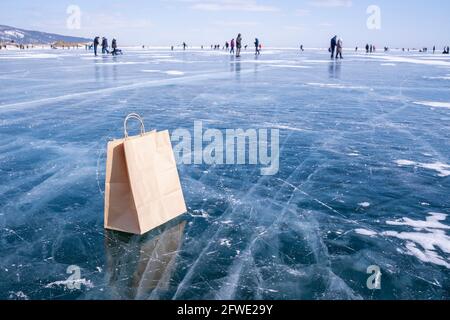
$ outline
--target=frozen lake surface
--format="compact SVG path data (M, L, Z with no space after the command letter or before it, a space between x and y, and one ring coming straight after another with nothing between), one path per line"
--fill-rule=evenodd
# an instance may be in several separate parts
M206 51L129 50L121 57L95 57L84 51L0 51L0 299L217 299L450 299L450 58L445 56L408 53L376 54L369 56L347 52L343 61L331 62L326 52L298 52L291 50L265 50L257 60L249 51L237 60L224 52ZM144 115L148 127L160 130L182 128L192 130L195 120L202 120L205 128L280 128L280 170L276 176L261 176L258 166L180 165L179 169L189 213L143 237L132 236L103 230L103 202L106 144L109 139L123 137L122 120L130 111ZM369 290L366 284L368 267L373 265L381 268L381 290ZM81 269L79 279L70 276L77 267Z

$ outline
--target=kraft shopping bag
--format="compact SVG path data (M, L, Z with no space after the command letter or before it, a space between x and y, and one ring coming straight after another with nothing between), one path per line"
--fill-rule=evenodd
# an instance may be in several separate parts
M130 233L141 235L173 219L187 211L172 147L168 131L146 133L142 118L136 114L129 114L124 121L124 134L125 138L108 142L105 190L105 228ZM138 120L142 126L140 135L129 137L126 124L132 119Z

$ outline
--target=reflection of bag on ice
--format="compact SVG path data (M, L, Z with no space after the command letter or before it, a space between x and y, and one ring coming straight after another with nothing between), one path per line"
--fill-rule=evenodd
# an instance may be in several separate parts
M124 121L125 138L108 142L105 194L105 228L135 234L143 234L161 225L186 212L186 208L174 156L168 131L146 133L142 119L138 114L130 114ZM138 119L141 124L141 135L129 137L127 131L127 123L129 119Z
M107 232L105 239L105 249L107 261L105 270L108 281L108 299L159 299L164 296L171 288L171 280L177 266L177 261L184 237L185 221L176 222L165 224L163 231L157 230L146 235L137 237L133 235L111 232Z

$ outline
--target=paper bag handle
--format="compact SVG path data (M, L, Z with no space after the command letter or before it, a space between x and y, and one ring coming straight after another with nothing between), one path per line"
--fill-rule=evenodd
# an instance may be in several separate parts
M140 122L141 128L140 126L141 131L141 135L145 134L145 128L144 123L142 118L139 114L135 113L131 113L125 118L124 123L124 134L125 138L128 138L129 135L127 129L127 125L129 120L132 119L138 120Z

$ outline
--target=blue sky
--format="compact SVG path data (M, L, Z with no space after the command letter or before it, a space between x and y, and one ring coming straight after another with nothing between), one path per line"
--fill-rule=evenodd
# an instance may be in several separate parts
M387 45L391 47L416 47L436 45L440 48L450 44L450 2L446 0L282 0L275 1L265 0L130 0L73 0L69 1L53 0L0 0L0 23L26 29L30 29L72 35L91 37L95 35L104 35L110 38L116 37L121 45L178 45L184 41L192 45L222 43L236 36L239 31L244 35L244 42L251 44L256 35L265 46L283 46L296 47L301 43L308 47L326 47L331 36L336 34L343 38L345 45L349 47L362 46L368 41L380 47ZM69 5L77 5L81 10L81 29L72 30L67 28L67 9ZM367 8L371 5L379 6L381 14L381 30L370 30L367 26Z

